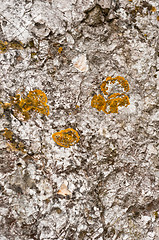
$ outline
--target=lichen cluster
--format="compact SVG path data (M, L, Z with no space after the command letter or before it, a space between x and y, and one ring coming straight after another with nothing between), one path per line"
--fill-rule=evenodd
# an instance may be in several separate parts
M8 142L7 144L9 149L13 151L20 151L24 153L25 153L24 146L23 142L19 141L15 135L12 131L7 129L6 127L4 130L4 131L3 135Z
M64 50L62 49L64 48L60 47L59 46L58 53L60 53Z
M11 107L11 103L4 103L1 101L0 100L0 105L1 105L3 109L7 109Z
M97 97L97 95L94 95L93 100L92 98L91 105L92 107L97 109L99 111L105 111L106 103L105 99L104 98L100 93Z
M19 41L13 41L9 42L0 40L0 53L6 53L9 49L13 49L20 50L24 48L23 43Z
M126 107L130 104L129 99L130 98L126 95L122 93L123 94L117 93L115 93L109 96L107 102L106 100L106 104L105 111L104 112L108 114L113 113L118 113L118 107L122 107L122 106ZM108 109L110 110L107 110Z
M110 77L107 77L105 81L103 81L103 82L100 87L101 87L101 91L102 91L104 95L108 95L108 86L109 82L111 84L115 84L115 82L122 86L123 89L123 93L113 93L109 96L108 96L107 101L101 94L97 95L94 95L93 99L92 97L91 105L92 107L97 109L99 111L103 110L102 111L107 114L114 113L118 113L118 107L124 106L126 107L130 104L129 99L129 98L124 92L128 92L129 90L129 84L127 80L123 77L118 76L114 78Z
M10 97L11 100L10 103L6 103L0 102L0 103L4 110L5 109L11 109L14 116L18 118L20 120L25 121L29 119L30 119L30 113L33 111L49 116L49 107L47 104L47 99L46 95L43 91L36 89L37 90L30 91L26 97L22 98L20 94L16 94L14 97Z
M129 84L127 80L123 77L119 76L118 76L114 78L110 77L107 77L105 81L103 81L103 83L101 85L101 91L106 95L108 95L108 91L107 93L108 88L107 86L110 82L110 84L114 84L116 82L121 85L125 92L128 92L129 90Z
M63 147L68 148L73 145L77 143L78 142L80 138L78 134L78 132L71 128L66 128L68 129L62 130L59 132L54 133L52 136L53 140L59 145Z
M25 121L29 119L31 111L34 111L45 115L49 115L49 107L47 104L47 98L44 92L36 89L37 90L31 91L30 91L26 97L22 98L20 94L17 94L13 97L11 97L11 101L10 103L6 103L0 102L0 103L5 110L11 109L15 117L16 117L20 120ZM80 138L78 134L78 132L71 128L67 128L69 129L62 130L59 132L54 133L52 136L53 140L59 145L63 147L68 148L78 142ZM8 141L8 145L12 150L16 150L23 151L24 146L22 142L17 143L12 139L13 134L14 133L6 128L4 130L4 134L3 134Z
M35 111L42 114L47 115L49 115L49 107L47 104L47 98L44 92L36 89L37 90L31 91L29 92L26 98L21 98L21 96L22 95L18 94L14 97L11 97L11 103L14 107L14 114L17 116L22 117L24 121L28 120L30 117L30 113L31 111Z

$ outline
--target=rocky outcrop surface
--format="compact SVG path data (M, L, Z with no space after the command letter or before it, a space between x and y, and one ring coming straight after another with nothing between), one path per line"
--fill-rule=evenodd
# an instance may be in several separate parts
M98 240L159 240L159 206L158 183L159 179L158 144L158 126L159 114L158 109L159 71L158 43L159 3L155 0L140 1L134 0L31 0L6 0L0 2L0 81L1 85L0 116L0 240ZM117 83L109 84L108 95L104 95L100 87L103 81L109 76L113 78L119 76L124 77L129 85L129 91L123 93L123 87ZM102 95L111 111L107 114L100 101L91 106L92 97ZM117 99L112 101L112 94L126 94L127 104L123 104L121 99L118 108L118 113L113 113L114 105L119 103L120 95L114 95ZM58 135L55 142L51 136L59 131L62 135ZM39 92L41 97L32 96Z

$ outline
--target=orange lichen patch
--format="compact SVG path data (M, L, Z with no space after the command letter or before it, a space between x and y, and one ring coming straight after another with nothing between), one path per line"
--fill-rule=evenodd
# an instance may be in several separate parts
M108 95L108 91L107 93L108 87L106 85L109 83L113 83L113 84L117 81L124 89L124 91L128 92L129 90L129 84L127 80L124 79L126 78L119 76L118 76L114 78L113 78L109 76L110 77L107 77L105 81L101 84L101 91L106 95Z
M95 108L99 111L104 110L106 106L106 102L103 96L99 94L98 96L96 95L94 95L93 99L92 97L91 105L94 109Z
M47 99L46 95L43 91L39 90L33 90L35 91L30 91L25 100L26 102L24 106L24 109L27 111L31 110L31 109L36 111L40 113L45 115L49 115L49 106L45 103L47 103Z
M6 127L5 130L3 134L4 137L8 140L12 140L13 134L13 132L12 131L7 129Z
M101 85L101 91L105 94L103 95L108 95L108 92L107 94L108 87L106 87L107 81L103 81L103 83Z
M151 11L154 12L156 12L156 8L152 6L152 7Z
M0 40L0 53L5 53L6 52L10 49L15 49L20 50L24 48L23 44L21 43L23 42L17 41L13 41L9 42Z
M15 152L20 151L24 153L25 153L24 146L24 144L22 142L18 143L13 142L15 143L8 142L10 143L7 143L8 148L13 151L17 151Z
M7 109L11 107L11 103L4 103L3 106L4 109Z
M12 131L7 129L6 127L3 134L3 135L6 139L7 141L8 139L7 145L10 150L15 151L20 151L24 153L25 152L24 148L24 144L20 141L15 142L17 141L15 141L16 137Z
M157 20L159 21L159 16L157 16Z
M58 51L60 54L63 50L63 48L61 47L59 47Z
M100 87L101 87L101 90L105 96L111 93L108 93L109 88L109 84L115 84L116 81L119 85L121 85L124 90L123 93L115 93L111 94L107 99L107 100L101 95L95 95L92 100L91 102L91 106L95 108L99 111L103 110L102 111L107 114L114 113L118 113L118 107L124 106L126 107L130 104L128 96L124 94L124 92L128 92L129 90L129 86L128 82L124 77L118 76L114 78L112 78L111 76L107 77L105 81L103 81L103 82Z
M32 91L31 90L27 96L29 98L33 100L31 101L39 102L39 104L46 104L47 103L47 99L46 95L43 91L39 90L35 89L37 90Z
M7 145L8 150L9 150L17 152L19 150L17 149L16 148L13 144L13 143L8 142Z
M107 101L106 102L106 109L105 107L104 112L108 114L113 113L118 113L118 107L122 107L123 106L127 107L130 103L129 101L129 97L126 95L122 93L123 94L117 93L115 93L109 96ZM107 108L109 109L107 112Z
M19 118L25 121L29 119L30 117L29 111L33 110L40 113L45 115L49 115L49 106L45 103L47 103L47 98L44 92L40 90L33 90L35 91L30 91L26 98L21 98L20 94L18 94L14 97L11 97L11 103L14 107L14 114Z
M4 53L7 52L8 48L8 44L10 44L6 41L4 41L4 42L0 40L0 53Z
M69 129L62 130L59 132L53 134L52 137L55 142L59 145L63 147L68 148L73 145L77 143L78 142L80 138L78 134L78 132L71 128L67 128Z
M13 49L22 50L24 47L23 43L20 41L14 41L16 40L12 41L8 44L10 49Z
M13 113L14 111L15 118L16 116L19 120L24 121L26 121L30 119L30 115L28 111L23 108L23 106L24 106L26 102L25 103L25 99L21 99L21 95L20 94L16 94L15 97L11 97L11 104L14 108Z
M0 102L1 106L2 104L3 109L7 109L11 107L11 103L6 103Z
M128 92L129 90L129 84L127 80L126 81L124 77L123 77L118 76L113 79L116 79L119 83L124 89L124 91Z

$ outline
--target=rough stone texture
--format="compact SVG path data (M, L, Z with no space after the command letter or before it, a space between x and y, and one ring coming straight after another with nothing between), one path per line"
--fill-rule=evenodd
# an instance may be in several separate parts
M0 138L0 240L31 240L35 239L46 240L88 240L92 239L105 240L159 240L159 200L158 183L159 179L158 144L158 122L159 118L157 93L159 88L158 26L159 4L157 0L115 0L27 0L0 0L0 41L21 41L25 46L23 50L10 49L5 53L0 54L1 101L6 102L17 92L22 92L26 94L31 90L40 89L47 94L50 113L48 117L33 113L29 121L23 122L14 117L10 110L4 110L1 106ZM100 93L100 85L106 76L124 76L131 86L128 95L130 99L130 104L127 108L119 109L119 113L107 115L91 107L92 95ZM72 128L79 132L80 138L79 143L69 148L62 148L53 141L52 134L65 128ZM5 128L12 130L16 137L17 141L23 141L25 148L25 153L9 150L3 134ZM88 70L84 72L78 71L73 65L73 60L84 53L87 59ZM64 197L57 194L61 184L67 180L68 189L73 195ZM62 53L57 51L62 46ZM152 11L152 7L156 7L156 11Z

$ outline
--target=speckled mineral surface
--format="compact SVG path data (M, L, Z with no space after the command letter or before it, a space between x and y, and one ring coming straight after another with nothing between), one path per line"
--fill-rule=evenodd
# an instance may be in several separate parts
M159 113L158 109L159 71L159 56L158 51L159 37L159 0L28 0L0 0L0 139L0 240L159 240L159 160L158 129ZM130 102L128 106L120 105L117 113L106 114L91 106L91 100L96 95L103 94L100 88L103 81L109 76L113 77L120 76L126 79L130 87L129 91L125 93ZM72 146L65 148L53 141L52 134L69 128L74 129L79 134L80 140ZM27 106L25 101L29 92L37 89L46 94L49 114L42 114L42 111L33 111L34 101L27 100ZM110 94L122 93L119 85L112 84ZM118 99L111 104L119 104Z

